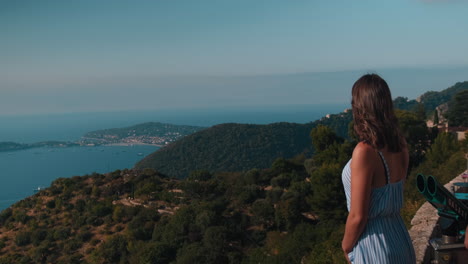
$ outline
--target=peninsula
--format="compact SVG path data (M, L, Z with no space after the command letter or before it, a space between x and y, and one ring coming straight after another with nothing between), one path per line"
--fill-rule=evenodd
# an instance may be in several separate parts
M45 141L34 143L0 142L0 152L4 152L22 150L34 148L45 147L57 148L62 147L88 146L111 145L140 145L144 144L148 145L163 146L175 141L183 137L206 128L197 126L175 125L156 122L149 122L128 127L99 130L86 133L83 137L75 142L53 141Z
M68 147L79 146L79 144L77 143L72 142L54 141L43 141L41 142L33 143L29 144L27 143L5 142L0 142L0 152L4 152L22 150L34 148L45 147L59 148L60 147Z

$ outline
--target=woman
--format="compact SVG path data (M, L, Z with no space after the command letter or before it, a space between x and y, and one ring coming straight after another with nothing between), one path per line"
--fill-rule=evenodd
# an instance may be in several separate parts
M464 244L466 249L468 249L468 225L465 231L465 235Z
M406 142L399 129L396 117L394 113L391 95L388 85L381 77L375 74L369 74L362 76L352 87L352 107L355 133L359 137L360 141L353 151L352 158L343 169L342 180L346 195L349 214L346 223L345 232L342 243L342 248L348 261L352 263L377 263L381 264L390 263L394 264L415 263L415 255L411 240L399 212L403 203L403 187L408 168L409 158Z

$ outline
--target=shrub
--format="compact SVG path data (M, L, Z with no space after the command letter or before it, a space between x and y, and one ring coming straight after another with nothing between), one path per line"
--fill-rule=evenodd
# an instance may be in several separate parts
M56 240L63 240L67 239L70 235L71 231L70 228L65 227L61 227L61 228L56 229L54 233L53 234L53 238Z
M50 200L50 201L46 203L47 208L53 209L53 207L54 209L56 205L55 200Z
M8 208L0 212L0 224L3 225L5 224L8 219L12 216L12 209L10 208Z
M98 217L102 217L107 215L113 212L112 206L109 206L102 203L99 203L93 207L92 211L94 215Z
M89 231L83 231L78 234L78 238L83 242L87 242L88 241L93 237L93 233L92 233Z
M47 231L43 229L37 229L33 231L31 235L31 242L35 245L37 246L38 245L47 237Z
M16 236L15 238L15 242L17 246L23 246L28 245L31 241L31 232L27 231L19 231Z
M13 216L15 220L24 224L31 218L26 214L26 212L22 210L15 210L13 214Z
M126 238L122 235L115 235L101 245L97 251L97 256L105 263L119 263L121 259L124 259L128 254ZM103 262L98 262L101 263Z
M277 187L286 188L290 185L291 179L290 174L282 174L276 177L271 180L271 184L273 187Z

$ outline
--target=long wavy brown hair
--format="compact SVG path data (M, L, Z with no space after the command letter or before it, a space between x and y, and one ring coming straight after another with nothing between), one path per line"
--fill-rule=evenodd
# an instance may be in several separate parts
M400 152L405 146L405 142L399 128L398 121L394 112L392 99L390 90L386 81L376 74L366 74L355 82L352 89L352 103L351 101L353 115L354 127L355 132L359 139L369 144L376 149L381 149L385 147L391 152Z

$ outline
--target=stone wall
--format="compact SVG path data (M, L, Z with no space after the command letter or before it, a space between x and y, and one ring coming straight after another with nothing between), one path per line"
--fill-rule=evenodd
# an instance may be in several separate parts
M437 229L437 224L439 217L437 214L437 210L430 204L427 202L425 202L416 213L411 222L412 227L409 231L410 237L411 237L416 254L416 263L430 263L430 258L431 260L429 241L431 238L440 236L440 231L438 227ZM463 182L462 173L444 186L451 191L451 187L454 182ZM468 173L466 170L465 173Z

